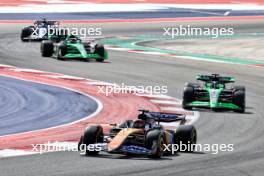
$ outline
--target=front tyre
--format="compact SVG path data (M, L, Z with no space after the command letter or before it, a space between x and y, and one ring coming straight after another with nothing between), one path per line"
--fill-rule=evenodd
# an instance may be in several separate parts
M192 108L191 106L187 106L187 104L192 102L194 99L194 88L192 87L185 87L183 92L183 96L182 107L185 109L192 109Z
M244 91L245 93L246 89L245 86L237 85L236 85L232 88L236 91L239 91L237 90Z
M165 144L164 140L164 136L162 131L158 130L152 130L154 131L149 131L146 136L146 140L145 145L147 149L151 150L151 154L148 156L151 158L162 158L164 151L164 144Z
M246 112L245 111L245 103L246 105L245 98L245 91L239 90L234 92L233 103L238 106L239 106L240 109L236 110L234 110L234 111L242 113Z
M66 59L64 57L67 53L67 45L66 45L62 43L58 46L58 48L57 59L63 61Z
M27 27L23 28L20 35L21 41L25 42L29 40L25 38L29 37L33 32L33 28L31 27Z
M96 155L100 152L95 148L94 150L90 150L88 146L91 144L102 143L103 141L104 136L103 131L103 130L102 126L98 125L96 126L92 126L88 127L84 133L82 140L82 145L83 143L86 147L86 155Z
M41 46L41 53L43 57L51 57L54 51L54 46L52 42L50 41L42 41Z

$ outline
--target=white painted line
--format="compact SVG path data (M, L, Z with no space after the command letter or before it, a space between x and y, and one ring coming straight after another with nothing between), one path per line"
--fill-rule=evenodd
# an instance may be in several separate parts
M169 99L175 99L171 97L166 95L160 94L142 94L136 93L135 95L144 97L153 98Z
M179 107L161 107L159 108L163 111L169 111L182 112L187 112L187 111Z
M149 100L152 102L158 104L163 104L176 105L180 105L182 104L178 101L174 101L164 100L157 100L153 99L155 100Z
M132 49L124 48L120 48L110 47L106 47L107 49L121 51L130 51Z
M1 67L14 68L14 66L7 65L1 64L0 63L0 67Z
M174 57L180 59L189 59L193 60L206 61L210 62L225 63L231 63L227 61L223 61L211 59L202 58L193 56L180 56L171 54L163 53L156 52L140 51L134 50L126 48L111 48L109 49L123 51L128 51L132 53L146 54L153 55L163 55L167 57Z
M48 151L40 151L36 151L35 148L33 152L33 146L31 150L26 150L10 149L6 149L0 150L0 158L12 157L19 156L29 155L36 154L41 154L51 152L55 152L66 151L68 152L73 151L78 151L78 143L76 142L61 142L55 141L57 142L45 143L44 143L40 145L44 145L48 146L47 148L51 149ZM37 145L36 143L35 145Z
M225 14L221 13L216 13L203 11L195 10L190 10L188 11L197 13L206 14L219 16L223 16Z
M100 82L96 82L90 81L92 82L84 82L85 84L97 86L115 86L116 84L105 82L98 81Z
M48 75L41 75L43 76L52 78L65 79L80 80L88 80L85 78L77 77L73 76L63 75L50 75L46 74Z
M173 57L183 59L185 59L198 60L211 62L224 63L229 63L229 62L217 60L203 58L191 56L170 56Z
M132 52L137 52L141 54L145 54L156 55L163 55L164 53L159 52L145 51L134 51Z
M17 72L23 72L36 73L45 73L42 71L31 69L17 68L13 68L15 69L10 69Z
M4 150L0 150L0 158L7 157L12 157L16 156L29 155L36 154L36 152L27 151L23 150L9 149L2 149Z
M188 115L186 116L187 124L194 124L199 118L200 117L200 113L197 111L191 111L195 114L193 115Z
M157 11L164 10L172 8L191 9L196 9L198 13L217 14L217 13L206 12L202 12L201 9L205 10L209 9L224 10L246 10L244 11L253 10L264 10L264 5L250 3L230 4L157 4L149 3L146 5L136 3L126 4L100 4L84 2L78 1L74 3L65 2L60 0L52 1L47 1L50 3L44 4L30 3L17 6L4 6L0 7L0 13L28 13L63 12L133 12L146 11Z
M230 13L230 11L228 11L224 13L224 16L228 16Z
M84 3L66 4L59 4L61 3L53 4L26 4L18 6L6 6L0 7L0 13L41 13L50 12L48 13L55 12L127 12L148 11L153 11L163 9L166 7L161 7L154 4L143 5L139 4L110 4L112 3L106 4L101 4L82 2Z

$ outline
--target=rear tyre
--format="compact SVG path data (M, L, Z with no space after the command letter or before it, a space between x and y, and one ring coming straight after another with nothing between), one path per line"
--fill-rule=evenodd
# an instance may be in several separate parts
M245 91L246 91L246 90L245 86L243 86L237 85L232 88L236 91L238 90Z
M185 109L192 109L192 108L191 106L187 106L187 104L192 102L194 99L194 88L192 87L185 87L183 92L183 96L182 107Z
M104 62L104 59L100 58L101 59L97 59L98 62Z
M185 87L192 87L193 88L200 87L200 85L196 83L191 83L187 82L186 84L185 82Z
M97 59L96 60L96 61L101 62L103 62L105 57L105 49L103 45L97 44L95 47L95 53L99 55L101 58Z
M197 132L194 126L190 125L183 125L178 127L175 134L174 135L174 145L175 143L178 147L178 151L183 152L193 152L195 149L195 145L197 141ZM183 146L182 147L182 148L179 147Z
M146 140L145 145L147 149L151 150L151 154L148 156L151 158L162 158L164 151L164 144L165 144L164 140L164 136L162 132L163 131L157 130L152 130L154 131L149 131L146 136Z
M242 113L246 112L245 111L245 103L246 105L245 100L245 91L239 90L234 92L233 103L241 108L238 110L234 110L234 111Z
M42 41L41 46L41 53L43 57L51 57L53 53L54 49L54 46L52 42L50 41Z
M88 146L91 144L102 143L103 141L104 134L103 133L103 129L102 127L98 125L99 126L91 126L87 128L83 136L82 142L86 147L86 149L88 149ZM96 155L100 152L99 151L93 150L93 151L91 150L86 150L86 155Z
M20 39L21 37L21 41L25 42L29 40L25 38L29 37L33 32L33 28L31 27L25 27L27 28L23 28L21 32Z
M83 136L81 136L79 141L78 144L78 151L82 151L84 149L83 144Z

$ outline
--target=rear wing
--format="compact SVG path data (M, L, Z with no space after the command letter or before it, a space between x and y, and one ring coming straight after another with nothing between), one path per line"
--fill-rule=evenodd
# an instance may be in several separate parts
M177 121L184 122L185 120L186 115L180 114L165 113L159 112L151 112L147 110L139 110L143 113L139 114L138 118L144 120L151 119L158 122L175 122Z
M56 26L54 25L58 26L59 25L59 21L51 21L41 20L37 20L39 21L35 21L34 24L36 25L40 25L44 23L45 25Z
M223 83L230 83L235 82L235 78L233 77L227 77L221 76L218 74L213 74L211 75L197 75L196 79L202 81L206 82L210 82L215 81Z

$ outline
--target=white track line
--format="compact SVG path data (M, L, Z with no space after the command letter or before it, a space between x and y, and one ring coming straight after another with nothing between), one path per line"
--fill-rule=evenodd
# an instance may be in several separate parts
M152 98L150 101L157 104L162 104L175 105L181 105L179 101L175 101L165 100L154 100L156 99L152 100Z
M77 80L88 80L85 78L78 77L74 76L62 75L42 75L44 76L52 78L68 79Z
M15 69L10 69L17 72L22 72L35 73L45 73L42 71L37 70L33 69L29 69L19 68L13 68Z
M35 152L27 151L23 150L7 149L3 149L5 150L0 150L0 158L9 157L20 156L27 155L38 154Z

